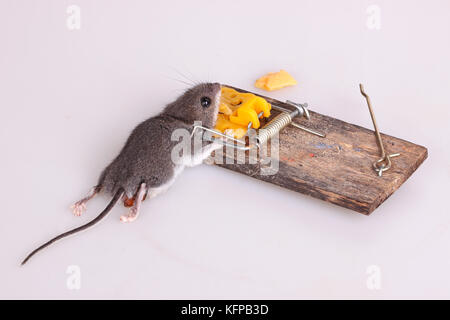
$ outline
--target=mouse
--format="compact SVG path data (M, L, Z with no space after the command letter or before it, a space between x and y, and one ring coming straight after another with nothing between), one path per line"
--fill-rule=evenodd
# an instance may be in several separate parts
M21 263L23 265L34 255L56 241L84 230L96 224L104 218L118 202L122 201L128 212L120 217L120 221L125 223L135 221L141 210L141 204L146 199L150 199L165 191L172 185L179 174L187 167L192 167L200 164L215 150L223 146L216 141L210 142L202 142L200 147L188 154L183 154L180 161L172 161L172 150L178 142L172 140L172 133L178 129L184 129L191 133L195 128L194 123L210 129L214 128L219 110L221 87L220 83L200 83L188 89L174 101L166 106L159 114L144 121L135 127L119 153L101 173L96 184L85 197L78 201L71 207L74 215L81 216L86 209L87 202L100 193L103 193L113 198L102 212L88 223L58 235L31 252Z

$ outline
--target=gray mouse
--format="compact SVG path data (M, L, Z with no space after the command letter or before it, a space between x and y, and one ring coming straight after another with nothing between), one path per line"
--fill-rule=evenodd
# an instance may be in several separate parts
M119 200L123 201L125 206L130 207L128 214L121 216L121 222L130 222L135 220L139 214L141 203L146 197L151 198L168 189L185 167L199 165L213 151L222 146L217 143L203 143L200 149L196 154L184 155L181 162L172 161L172 150L178 142L172 140L172 133L177 129L185 129L192 133L194 121L201 121L202 127L213 128L217 119L220 100L221 87L219 83L202 83L191 88L173 102L167 105L161 113L141 123L133 130L119 154L103 171L100 176L97 184L86 197L75 203L72 207L74 214L78 216L85 212L87 202L100 192L110 195L112 199L105 209L95 218L86 224L56 236L33 251L23 260L22 265L26 263L33 255L58 240L93 226L106 216Z

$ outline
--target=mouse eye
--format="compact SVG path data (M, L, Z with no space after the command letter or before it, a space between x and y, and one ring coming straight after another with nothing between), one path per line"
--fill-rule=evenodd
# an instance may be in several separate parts
M211 99L208 97L203 97L200 99L201 105L204 109L205 108L209 107L211 103Z

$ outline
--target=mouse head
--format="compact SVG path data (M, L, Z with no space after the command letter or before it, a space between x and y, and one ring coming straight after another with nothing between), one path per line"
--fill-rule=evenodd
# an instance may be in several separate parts
M213 128L217 119L220 100L221 87L219 83L201 83L189 89L175 101L167 106L164 111L164 113L188 123L192 124L196 121L201 121L202 125L209 128Z

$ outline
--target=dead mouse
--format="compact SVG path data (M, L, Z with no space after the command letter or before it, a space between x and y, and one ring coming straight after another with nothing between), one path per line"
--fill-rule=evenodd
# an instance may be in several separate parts
M23 260L22 265L26 263L34 254L56 241L85 229L95 224L105 217L118 201L122 200L126 206L130 206L128 214L121 216L121 222L130 222L135 220L139 213L141 203L146 197L151 198L168 189L185 166L194 166L199 164L214 150L221 146L216 143L210 143L202 147L197 153L192 156L183 157L182 163L174 163L171 157L172 149L179 142L171 140L172 132L177 129L185 129L191 132L195 121L200 121L203 126L213 128L217 119L220 100L221 87L219 83L201 83L189 89L175 101L167 105L160 114L141 123L134 129L119 154L103 171L99 178L98 183L89 193L86 197L75 203L72 207L74 214L78 216L86 209L86 203L100 192L104 192L112 196L112 200L107 206L97 217L86 224L56 236L33 251Z

